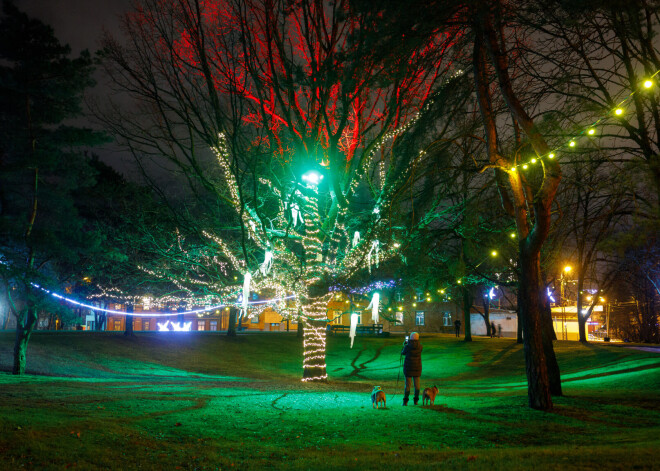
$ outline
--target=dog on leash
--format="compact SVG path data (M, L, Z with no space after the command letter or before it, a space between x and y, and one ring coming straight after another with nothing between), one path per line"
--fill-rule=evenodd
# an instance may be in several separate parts
M386 407L386 395L382 390L380 386L375 386L371 394L372 408L379 408L379 404L382 404L382 407Z
M437 387L435 386L434 386L430 388L426 388L423 390L422 401L423 405L427 405L426 404L427 399L430 405L434 405L435 398L439 391Z

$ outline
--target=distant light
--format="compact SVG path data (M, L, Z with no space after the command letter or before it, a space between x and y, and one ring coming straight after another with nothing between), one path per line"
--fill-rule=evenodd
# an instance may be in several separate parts
M572 267L567 265L567 266L564 267L564 272L569 273L572 271Z
M459 279L458 281L457 279L457 284L461 284L462 281Z
M551 302L556 303L556 301L554 297L553 297L549 287L547 289L547 295Z
M430 299L432 298L428 297L426 298L427 302L430 302L432 300Z
M491 252L491 256L495 257L496 256L498 255L498 252L494 250L494 251Z
M555 154L553 153L551 153L547 156L551 159L553 159L555 156Z
M576 144L575 141L570 141L569 143L569 147L575 147Z
M522 169L528 169L528 165L526 164L525 163L522 167L524 168Z
M616 114L614 115L621 116L623 114L624 110L621 108L616 108L614 112Z
M394 245L395 248L399 248L400 246L401 245L397 242L395 242Z
M514 172L516 171L516 167L515 166L511 168L511 171Z
M413 303L413 307L416 307L417 305L417 303Z
M511 238L516 238L516 233L514 232L513 231L510 235Z
M536 158L532 158L531 161L532 164L534 164L538 161L537 160Z
M587 135L594 135L595 133L595 129L591 128L593 129L589 129L587 133L589 134Z
M644 87L648 89L649 88L651 88L654 84L652 80L645 80L643 84Z

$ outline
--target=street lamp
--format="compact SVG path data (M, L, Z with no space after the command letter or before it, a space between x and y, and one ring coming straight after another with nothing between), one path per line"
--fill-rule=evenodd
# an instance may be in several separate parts
M562 315L563 319L562 330L562 340L567 340L567 329L566 325L565 304L565 286L567 279L568 274L572 271L572 267L570 265L566 265L563 269L560 278L561 283L560 296L560 301L562 308Z

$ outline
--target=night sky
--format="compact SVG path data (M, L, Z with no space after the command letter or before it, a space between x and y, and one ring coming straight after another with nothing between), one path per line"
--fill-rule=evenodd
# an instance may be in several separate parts
M118 32L120 23L119 16L130 9L133 0L18 0L15 4L29 15L37 18L53 27L57 38L63 43L69 44L75 54L84 49L89 49L92 53L99 48L99 41L104 29L108 30L114 33Z
M15 4L31 17L37 18L54 29L55 36L61 43L70 45L73 57L77 56L82 50L87 49L93 54L100 48L100 41L104 31L108 31L114 35L121 37L120 16L131 9L134 0L17 0ZM101 159L129 178L136 178L136 172L133 157L112 143L93 148L94 153L99 155ZM95 101L104 99L104 82L102 73L97 72L95 76L97 82L97 86L87 92L87 98ZM75 125L98 127L93 118L86 117L76 121Z

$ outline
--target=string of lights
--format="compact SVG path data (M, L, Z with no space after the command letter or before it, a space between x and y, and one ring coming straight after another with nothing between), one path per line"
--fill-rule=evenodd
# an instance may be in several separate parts
M238 303L224 303L197 309L184 311L160 312L148 312L128 313L124 311L107 309L81 302L46 289L38 285L32 284L36 287L56 298L65 302L96 311L112 314L129 315L135 317L165 317L174 315L197 314L228 307L233 305L238 306ZM295 294L287 296L265 300L251 301L247 303L252 306L274 304L296 298Z
M544 155L537 155L524 162L520 162L510 167L507 171L515 172L521 169L526 170L546 159L550 160L560 158L560 152L569 149L575 149L578 145L579 139L583 137L596 137L598 126L608 120L614 118L622 120L625 119L625 104L632 99L635 94L641 90L648 90L654 87L656 76L660 73L660 69L641 83L641 87L638 90L634 90L614 107L589 126L583 128L563 143L555 147Z

